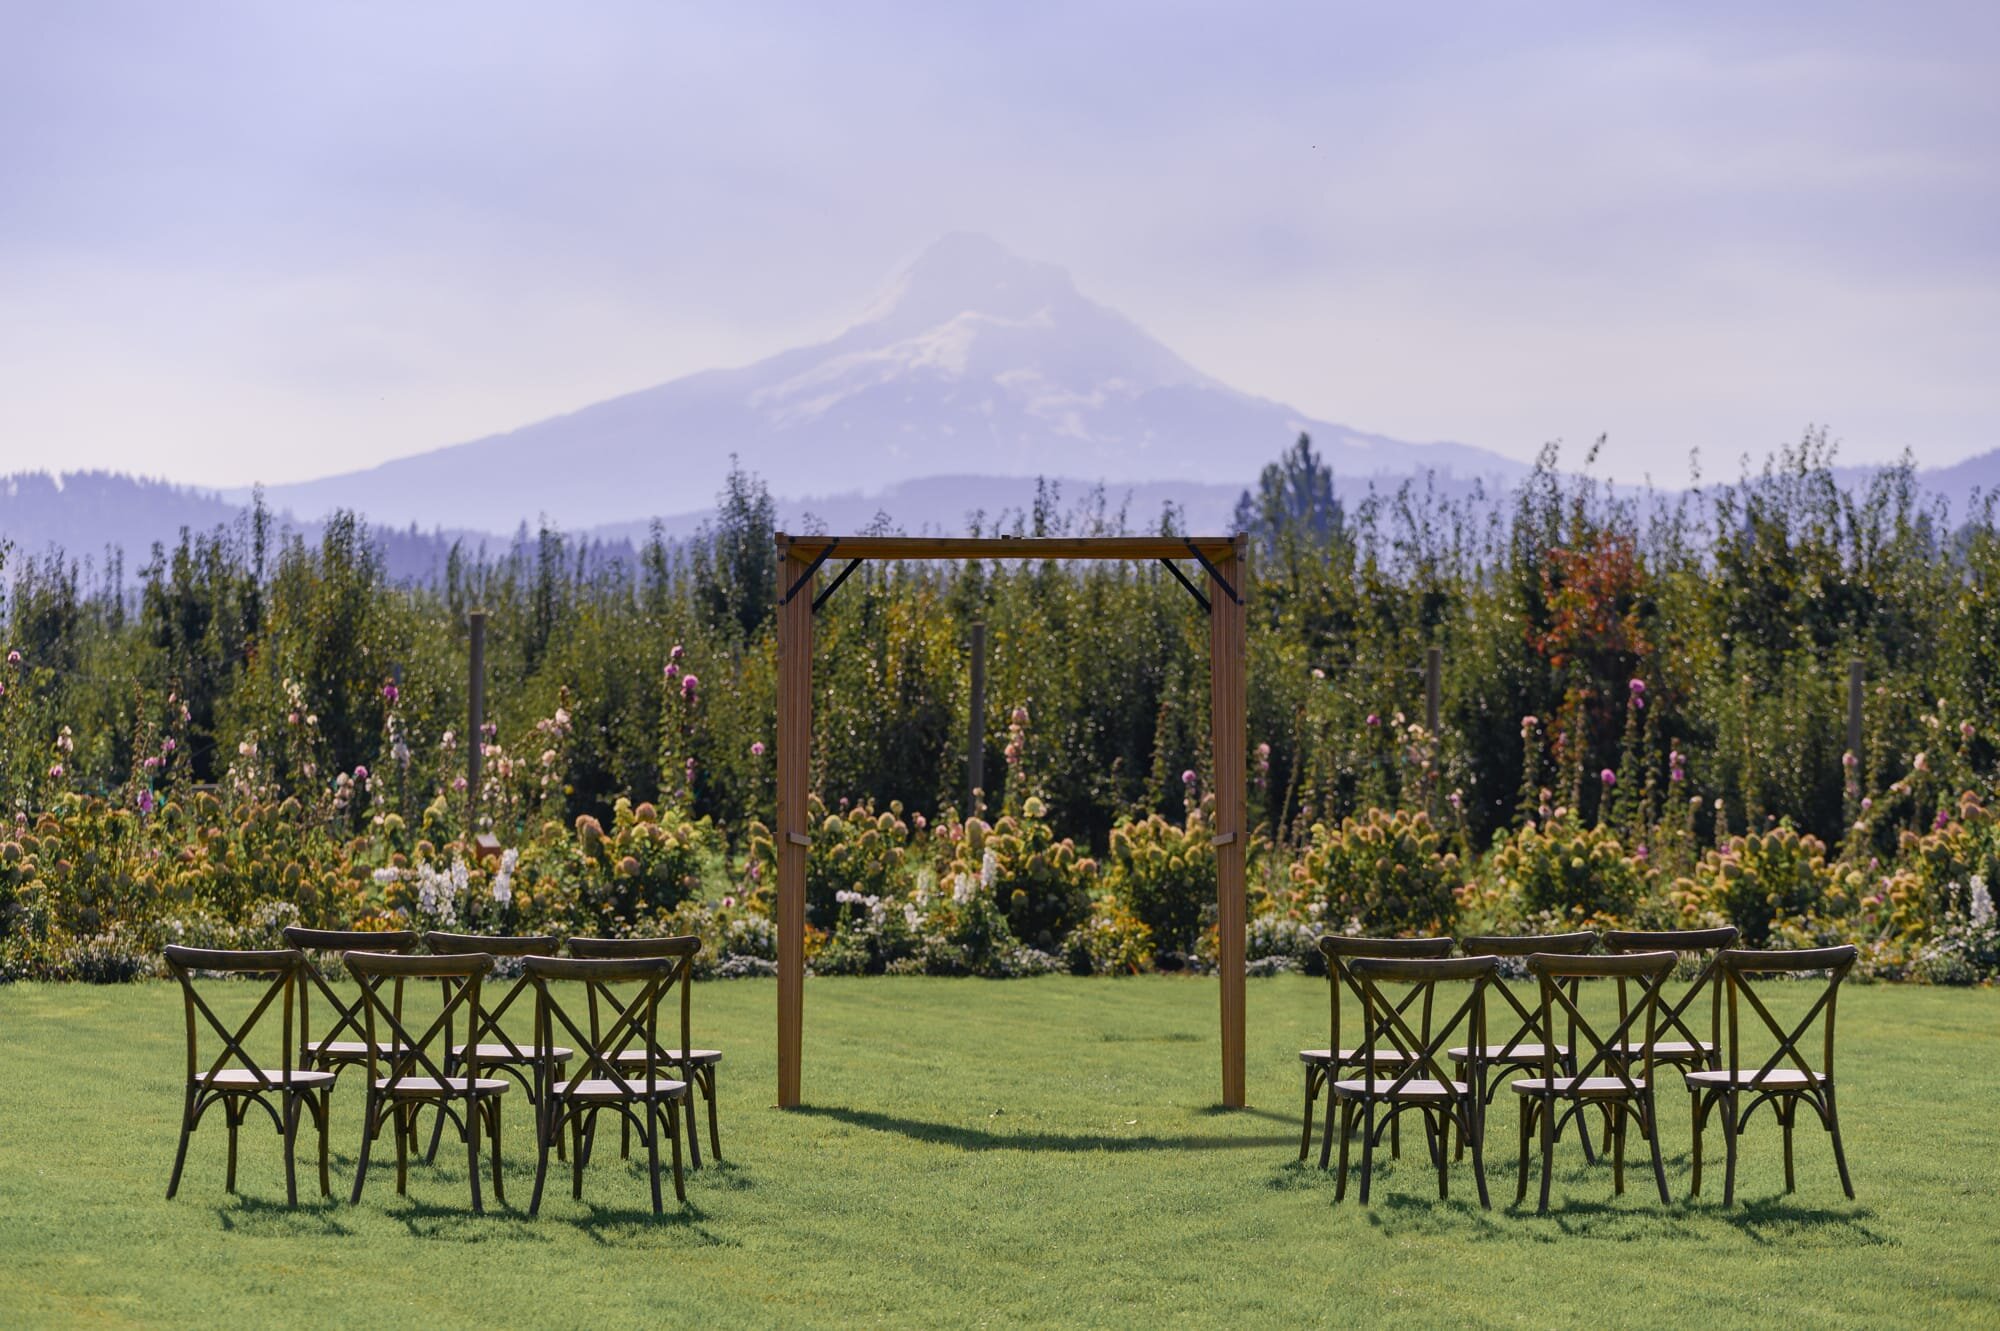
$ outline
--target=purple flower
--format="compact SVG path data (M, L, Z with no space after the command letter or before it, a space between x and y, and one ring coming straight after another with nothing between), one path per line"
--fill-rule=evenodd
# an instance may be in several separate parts
M1371 713L1367 716L1365 724L1371 727L1376 727L1380 725L1379 714Z
M162 753L173 753L177 747L177 742L173 737L169 736L164 739L162 743Z
M141 789L137 796L137 805L141 813L149 815L154 811L155 803L153 792L149 789Z
M695 699L699 684L698 677L691 672L683 676L681 682L681 690L684 701L691 702Z
M750 754L754 757L761 758L766 751L764 743L760 740L753 742L750 748Z
M10 665L20 665L22 658L19 650L10 650L7 655L7 663Z
M684 654L684 647L680 644L675 644L670 650L670 660L678 662Z
M51 765L48 772L49 777L53 779L58 779L62 777L64 773L64 766L59 762Z
M1642 678L1633 677L1629 682L1628 688L1631 693L1636 694L1643 694L1646 690L1646 685Z
M1196 774L1191 768L1183 772L1181 778L1184 785L1192 786L1197 779Z
M382 689L382 696L390 703L395 703L399 697L399 689L393 682L384 685Z
M1960 731L1962 739L1967 740L1972 739L1975 733L1975 729L1973 725L1970 721L1961 722Z
M369 769L364 765L357 765L353 773L354 780L364 782L368 780L369 776Z
M663 676L669 683L678 677L680 670L679 665L673 662L669 662L663 668Z
M1942 830L1949 824L1949 819L1946 809L1940 808L1936 814L1934 822L1934 830Z
M1601 782L1607 787L1615 787L1617 780L1616 772L1609 768L1601 770L1600 777Z
M1858 760L1856 755L1852 751L1848 751L1843 754L1842 762L1844 767L1851 769L1857 766Z

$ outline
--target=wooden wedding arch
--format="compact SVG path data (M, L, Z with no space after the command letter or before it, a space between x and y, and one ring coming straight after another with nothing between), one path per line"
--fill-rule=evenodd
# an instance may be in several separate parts
M805 866L812 831L806 818L811 741L813 615L863 560L1032 559L1161 561L1208 613L1210 625L1211 741L1218 904L1222 1104L1236 1109L1245 1105L1246 644L1245 605L1248 542L1242 533L1232 537L924 538L877 536L791 536L778 532L778 720L776 736L778 859L778 1104L786 1109L800 1105L804 982ZM820 569L833 558L848 561L822 590L816 590ZM1179 559L1197 563L1207 594L1180 568Z

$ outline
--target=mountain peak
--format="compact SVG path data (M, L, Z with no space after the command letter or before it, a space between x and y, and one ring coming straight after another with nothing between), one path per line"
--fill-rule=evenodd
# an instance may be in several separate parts
M1030 320L1051 309L1082 302L1066 270L1057 265L1023 258L986 235L958 230L936 240L902 271L864 316L863 324L886 325L884 331L907 333L945 323L969 312L1011 320Z

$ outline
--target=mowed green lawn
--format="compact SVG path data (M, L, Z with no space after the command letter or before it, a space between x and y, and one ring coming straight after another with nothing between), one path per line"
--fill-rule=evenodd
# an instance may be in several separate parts
M1377 1176L1373 1207L1334 1201L1332 1176L1296 1164L1300 1045L1325 1043L1324 982L1292 977L1251 982L1250 1111L1219 1111L1214 981L1155 976L1128 980L818 980L808 986L805 1110L774 1110L774 986L766 982L708 983L697 990L698 1039L721 1044L725 1165L689 1175L689 1206L652 1218L642 1172L601 1147L578 1204L560 1184L531 1220L532 1119L518 1096L507 1108L508 1207L469 1214L462 1153L414 1170L408 1199L393 1193L393 1149L357 1208L345 1202L359 1139L359 1082L344 1080L334 1101L335 1200L320 1201L301 1168L305 1203L287 1210L276 1133L247 1129L239 1196L224 1192L220 1116L198 1133L178 1200L164 1201L181 1091L182 1007L172 986L0 988L0 1324L479 1325L1259 1325L1400 1322L1405 1325L2000 1325L2000 992L1850 986L1841 999L1843 1109L1858 1201L1842 1197L1825 1135L1801 1128L1798 1193L1783 1194L1778 1134L1762 1113L1746 1141L1738 1206L1686 1199L1689 1109L1675 1077L1662 1108L1674 1205L1660 1207L1642 1167L1614 1201L1608 1165L1587 1166L1566 1142L1550 1216L1512 1208L1515 1111L1504 1092L1491 1124L1493 1212L1479 1210L1466 1164L1441 1203L1418 1149ZM237 1011L250 986L215 983L214 1001Z

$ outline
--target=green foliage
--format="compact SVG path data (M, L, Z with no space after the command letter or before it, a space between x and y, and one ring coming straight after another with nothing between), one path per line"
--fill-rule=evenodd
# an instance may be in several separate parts
M1848 881L1837 864L1829 863L1825 843L1782 825L1771 832L1731 838L1726 845L1707 854L1693 877L1677 883L1675 893L1686 919L1728 921L1739 926L1745 946L1760 947L1768 941L1775 919L1842 913L1852 902Z
M1005 815L990 826L975 818L966 821L942 877L955 886L976 882L979 896L990 899L1001 911L1014 937L1044 952L1054 952L1073 929L1089 917L1096 865L1068 839L1057 839L1046 818L1046 810L1039 798L1029 797L1018 815Z
M1528 824L1497 845L1484 864L1478 890L1485 894L1484 906L1502 919L1543 918L1569 928L1612 927L1631 921L1637 908L1651 892L1656 877L1645 859L1626 847L1611 829L1585 827L1571 817L1542 824Z
M1157 946L1185 955L1193 952L1204 924L1212 921L1216 899L1216 855L1211 843L1212 829L1205 807L1188 812L1185 822L1177 825L1157 814L1113 828L1110 838L1104 879L1109 892L1147 928Z
M1428 935L1449 931L1455 918L1461 877L1459 861L1426 814L1372 809L1362 817L1345 819L1339 825L1315 824L1310 845L1292 868L1293 878L1310 897L1318 918L1332 931L1376 935Z

